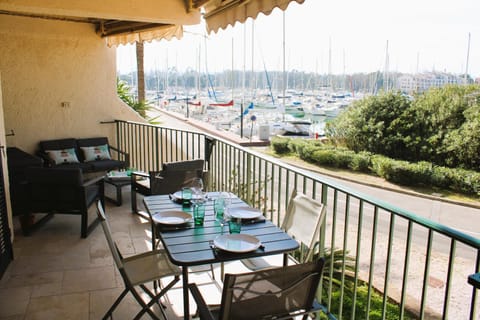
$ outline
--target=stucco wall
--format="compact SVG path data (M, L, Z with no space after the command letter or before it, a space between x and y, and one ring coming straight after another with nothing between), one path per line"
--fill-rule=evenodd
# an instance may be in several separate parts
M6 154L5 149L0 149L2 162L3 174L3 181L5 188L4 190L6 199L10 199L9 184L8 175L7 160L5 156ZM1 82L2 78L0 73L0 146L6 147L6 141L3 111L2 87ZM7 217L8 223L10 230L13 230L12 212L11 210L10 201L6 201L7 211ZM12 241L13 239L13 231L11 234Z
M115 135L114 124L100 124L100 121L107 121L115 119L143 121L140 117L120 100L116 94L116 69L115 48L108 48L104 40L96 34L92 25L88 24L0 15L0 71L2 75L3 105L6 131L14 130L15 136L7 138L7 145L18 147L28 152L35 153L39 140L73 137L107 136L114 143ZM62 102L68 102L68 107L62 107Z

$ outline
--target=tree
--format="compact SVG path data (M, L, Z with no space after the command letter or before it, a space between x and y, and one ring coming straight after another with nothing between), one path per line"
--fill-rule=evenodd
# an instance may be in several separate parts
M132 94L130 88L126 82L121 80L117 78L117 94L122 101L123 101L138 113L144 118L148 120L150 123L154 124L158 123L154 121L159 117L152 118L148 118L147 111L151 109L150 104L144 100L140 101L136 100Z
M382 93L377 96L368 97L353 104L333 121L326 125L326 135L334 142L357 152L366 151L396 159L415 162L426 161L440 166L457 167L480 171L480 160L478 156L480 152L480 87L476 85L451 85L440 88L433 88L411 100L399 92Z
M407 126L408 118L408 110L410 106L410 101L404 96L399 93L389 92L376 96L371 96L356 102L334 120L326 124L326 135L332 140L348 148L357 152L362 151L368 151L373 153L382 154L393 157L400 157L405 154L405 144L399 132L404 131L402 127Z
M137 71L137 83L138 101L143 102L141 101L145 102L146 98L145 97L145 82L144 61L144 43L141 41L137 41L136 44L136 49Z

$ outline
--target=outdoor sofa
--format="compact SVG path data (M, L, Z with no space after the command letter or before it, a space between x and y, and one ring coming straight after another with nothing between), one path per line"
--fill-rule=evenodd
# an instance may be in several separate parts
M80 168L84 174L87 173L106 172L117 169L124 169L128 167L129 162L129 158L128 154L110 145L107 137L96 137L92 138L83 138L79 139L71 138L40 141L37 155L43 159L46 167L55 168Z

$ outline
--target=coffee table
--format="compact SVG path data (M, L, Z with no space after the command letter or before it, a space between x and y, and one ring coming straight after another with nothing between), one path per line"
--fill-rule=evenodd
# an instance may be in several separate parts
M122 199L122 189L123 187L131 184L131 178L127 171L109 171L105 177L104 182L113 186L114 186L116 193L116 198L109 197L105 194L105 198L113 203L118 206L121 206L123 202Z

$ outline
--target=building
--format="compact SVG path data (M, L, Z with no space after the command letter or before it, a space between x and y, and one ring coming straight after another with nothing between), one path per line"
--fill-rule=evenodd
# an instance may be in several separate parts
M398 77L398 89L403 92L409 94L419 92L423 92L433 87L437 88L442 87L446 85L453 84L463 84L465 81L464 77L448 73L440 72L425 72L427 73L413 74L415 75L408 74Z

